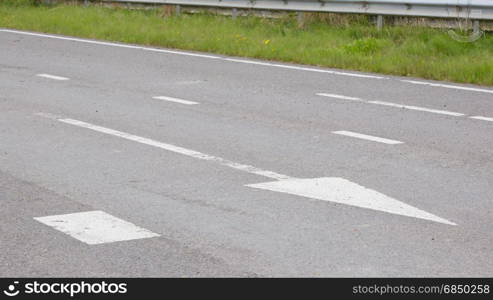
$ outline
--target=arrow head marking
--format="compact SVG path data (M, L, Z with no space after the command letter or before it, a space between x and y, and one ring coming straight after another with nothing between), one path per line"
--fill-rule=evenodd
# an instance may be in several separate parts
M343 178L331 177L321 177L323 178L292 179L245 185L249 187L290 194L320 200L344 204L369 209L400 215L422 219L449 225L457 225L447 220L392 198L374 190L365 187Z

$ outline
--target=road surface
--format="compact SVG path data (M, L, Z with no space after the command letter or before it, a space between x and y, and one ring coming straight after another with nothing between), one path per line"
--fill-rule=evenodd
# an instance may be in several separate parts
M493 276L493 88L329 69L167 49L159 49L74 38L0 29L0 276L251 276Z

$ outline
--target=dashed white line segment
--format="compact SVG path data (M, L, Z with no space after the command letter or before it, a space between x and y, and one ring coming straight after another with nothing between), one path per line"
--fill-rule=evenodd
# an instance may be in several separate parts
M44 73L42 74L36 74L36 76L50 79L64 81L69 80L69 78L60 76L53 75L49 74L44 74Z
M360 98L347 96L343 95L334 94L322 93L317 93L317 95L327 97L339 99L355 101L366 102L366 101Z
M399 81L418 85L424 85L433 87L437 87L453 89L470 91L488 93L492 93L493 95L493 90L477 88L461 86L452 85L448 84L444 84L427 82L410 80L401 80Z
M154 99L161 100L165 101L178 103L188 105L194 105L199 104L198 102L187 100L172 97L164 96L156 96L152 98Z
M493 118L489 117L479 116L472 116L468 118L480 120L493 122Z
M381 101L365 100L360 98L334 94L326 93L318 93L315 95L326 97L338 99L354 101L363 103L379 105L404 109L419 111L425 112L445 115L457 117L467 117L467 115L463 113L454 112L450 111L434 109L416 106L409 105L405 105L396 103ZM489 117L481 116L470 116L467 118L480 120L485 121L493 121L493 118Z
M373 101L365 100L360 98L334 94L322 93L317 93L318 96L328 97L338 99L355 101L364 103L394 107L404 109L420 111L438 114L454 116L458 117L459 116L464 116L464 114L462 113L455 112L428 108L416 106L406 105L396 103L381 101Z
M380 101L367 101L367 103L380 105L393 107L412 110L427 112L431 113L447 115L459 117L460 116L464 116L464 114L462 113L447 111L443 110L433 109L415 106L408 105L404 105L395 103Z
M369 135L364 134L350 131L333 131L332 133L345 136L362 139L381 143L393 145L399 144L403 144L403 142L395 140L380 137Z
M353 73L337 71L320 69L313 68L307 67L302 67L290 65L278 64L264 62L258 61L246 60L242 59L224 58L224 60L233 62L250 64L266 66L282 68L289 69L307 71L330 74L346 76L365 78L382 79L386 79L385 77L381 76L362 74Z

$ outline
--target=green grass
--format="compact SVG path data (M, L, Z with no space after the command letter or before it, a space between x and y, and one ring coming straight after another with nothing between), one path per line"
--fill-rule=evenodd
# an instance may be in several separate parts
M445 30L406 26L387 26L381 33L363 17L344 18L312 16L301 29L298 25L294 16L277 19L270 19L255 17L240 17L235 21L229 17L204 14L173 16L164 16L162 9L144 10L133 10L95 6L86 7L71 5L44 6L31 4L32 0L0 0L0 27L51 33L147 45L203 51L224 54L356 70L487 85L493 85L493 36L488 34L475 43L463 43L453 40Z

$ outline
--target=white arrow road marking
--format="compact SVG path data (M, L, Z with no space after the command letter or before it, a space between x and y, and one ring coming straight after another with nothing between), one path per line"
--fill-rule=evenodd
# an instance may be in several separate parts
M257 168L249 165L238 163L218 157L206 154L196 151L146 138L123 132L72 119L63 118L59 119L54 115L43 113L38 113L37 115L58 120L59 121L68 124L84 128L114 136L155 147L172 152L207 161L213 161L225 166L246 172L278 180L287 179L291 178L291 177L273 172Z
M338 203L400 215L422 219L452 225L457 225L447 220L394 199L383 194L352 182L343 178L329 177L305 179L292 179L247 185L249 187L296 195L308 198Z
M84 212L60 215L56 215L43 217L38 217L34 219L44 224L69 235L78 240L91 245L147 238L156 237L160 235L139 227L133 224L101 211L89 211Z
M184 155L198 159L215 162L221 165L246 172L278 180L277 182L271 182L248 185L245 186L256 188L288 193L319 200L329 201L401 215L418 218L451 225L456 225L456 224L434 215L418 209L389 197L378 192L366 188L343 178L332 178L300 179L270 171L260 169L253 166L234 162L223 158L206 154L196 151L123 132L73 119L63 118L59 118L53 115L45 113L38 113L37 115L75 126L122 138L128 140Z

